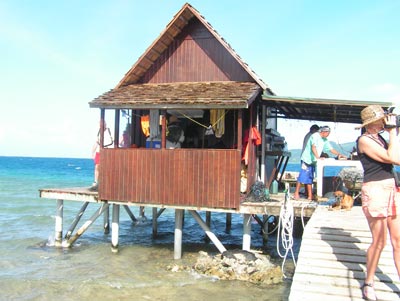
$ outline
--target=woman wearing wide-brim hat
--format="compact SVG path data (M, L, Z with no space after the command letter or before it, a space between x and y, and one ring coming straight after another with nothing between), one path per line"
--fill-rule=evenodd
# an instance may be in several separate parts
M396 116L385 113L379 105L371 105L361 110L362 125L356 128L365 128L364 134L357 139L357 149L364 171L363 185L361 190L362 208L367 220L372 236L372 242L367 251L366 262L366 277L362 289L363 298L367 300L377 300L374 288L374 277L381 253L385 245L388 231L390 236L393 249L393 257L397 271L400 278L400 214L400 199L398 190L395 182L393 165L400 165L399 154L400 150L398 136L398 128L396 128ZM389 137L388 143L379 133L387 130Z

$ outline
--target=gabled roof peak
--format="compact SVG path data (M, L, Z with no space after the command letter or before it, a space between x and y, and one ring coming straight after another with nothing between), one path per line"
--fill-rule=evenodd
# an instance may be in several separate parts
M155 41L151 44L137 61L126 74L116 87L117 88L128 85L138 83L146 72L162 54L189 23L192 18L197 18L216 39L230 54L254 80L264 91L269 88L263 81L241 58L225 40L197 10L193 6L186 2L181 9L177 12L173 18Z

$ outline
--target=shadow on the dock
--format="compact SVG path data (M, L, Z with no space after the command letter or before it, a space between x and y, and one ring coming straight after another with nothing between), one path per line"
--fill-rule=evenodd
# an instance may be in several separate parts
M366 241L353 236L352 233L344 231L340 228L321 227L319 231L322 240L326 242L331 246L333 255L336 256L337 261L344 265L348 271L347 279L349 289L351 285L350 281L354 279L358 280L360 287L363 285L365 277L366 259L367 251L360 249L358 245L362 243L366 243ZM385 284L389 289L398 294L400 293L398 286L394 282L394 280L383 271L378 266L375 275L381 283Z

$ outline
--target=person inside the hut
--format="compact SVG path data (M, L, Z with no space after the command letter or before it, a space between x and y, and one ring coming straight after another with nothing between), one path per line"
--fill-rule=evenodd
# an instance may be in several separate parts
M364 133L357 139L357 152L364 170L363 182L361 190L362 209L369 225L372 236L372 242L367 250L366 259L366 275L364 284L362 286L362 294L364 299L369 300L377 300L374 288L374 278L381 253L387 241L388 232L393 249L393 257L397 272L400 278L400 217L396 215L400 210L400 194L395 181L397 175L394 170L393 165L400 165L400 159L399 130L396 126L396 116L385 113L383 109L378 105L369 105L361 111L361 115L362 125L355 129L361 128L365 129ZM389 143L379 134L386 131L389 137Z
M123 131L123 132L122 136L120 140L119 147L123 148L127 148L131 146L130 137L130 136L127 130Z
M333 148L327 138L330 133L330 126L321 126L317 132L311 135L307 142L304 150L301 156L301 167L299 175L297 181L294 196L295 200L300 198L300 189L302 184L304 184L306 189L307 199L312 200L313 199L312 188L313 181L314 179L315 167L318 159L325 159L320 155L324 152L330 152L335 155L339 158L347 158L338 151Z
M184 131L182 128L180 120L175 116L171 115L169 119L168 126L167 125L166 147L167 149L171 149L180 148L185 139Z
M100 127L98 131L96 141L93 146L92 151L92 155L94 162L95 167L94 168L94 181L92 185L89 189L89 190L93 191L97 191L98 189L99 166L100 162L100 135L102 126L103 124L104 136L104 147L111 147L114 143L112 135L110 130L107 126L105 121L102 118L100 122Z

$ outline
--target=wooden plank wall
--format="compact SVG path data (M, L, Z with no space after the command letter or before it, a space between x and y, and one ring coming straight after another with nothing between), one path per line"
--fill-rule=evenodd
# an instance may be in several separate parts
M212 81L254 81L251 77L237 61L207 29L197 19L185 29L165 51L146 73L143 78L143 82L148 83L181 82Z
M239 208L240 202L240 151L233 149L226 150L218 149L177 149L173 150L163 149L102 149L101 154L101 159L99 181L99 199L104 200L141 203L219 208Z

